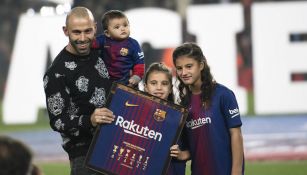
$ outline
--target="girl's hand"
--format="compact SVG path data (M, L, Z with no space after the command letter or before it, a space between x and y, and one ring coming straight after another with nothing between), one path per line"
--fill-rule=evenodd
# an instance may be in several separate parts
M179 155L181 151L179 147L180 146L176 144L176 145L171 146L170 151L170 156L173 157L178 158Z

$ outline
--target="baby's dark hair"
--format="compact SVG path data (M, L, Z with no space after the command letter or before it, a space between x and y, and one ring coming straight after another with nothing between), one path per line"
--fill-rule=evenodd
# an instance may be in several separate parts
M124 14L125 13L119 10L110 10L105 13L104 14L102 17L101 21L103 30L107 30L109 25L110 20L117 18L124 18L128 19L126 15Z
M170 69L163 63L162 63L155 62L151 64L148 68L144 76L144 84L147 84L148 78L151 73L156 72L162 72L166 74L171 86L171 90L173 86L172 85L172 73ZM168 101L172 101L172 102L174 101L174 97L173 93L170 93L167 99Z

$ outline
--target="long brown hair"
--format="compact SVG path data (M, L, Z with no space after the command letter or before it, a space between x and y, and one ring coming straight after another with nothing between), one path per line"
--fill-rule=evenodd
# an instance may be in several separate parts
M201 88L202 91L201 96L203 104L206 108L210 106L211 104L211 99L216 83L213 79L213 77L210 71L210 68L204 55L200 47L196 44L191 42L187 42L179 46L174 50L173 55L173 64L175 65L177 58L184 56L189 58L193 58L195 60L200 64L202 63L204 64L204 68L201 72L201 79L202 83ZM187 106L190 104L191 96L192 93L187 85L185 85L181 79L177 78L179 81L178 90L179 88L179 98L180 102L182 105Z

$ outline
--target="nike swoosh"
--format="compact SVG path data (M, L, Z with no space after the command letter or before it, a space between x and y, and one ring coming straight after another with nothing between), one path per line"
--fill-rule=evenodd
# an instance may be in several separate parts
M130 107L135 107L140 105L135 104L131 104L127 101L126 100L125 106Z

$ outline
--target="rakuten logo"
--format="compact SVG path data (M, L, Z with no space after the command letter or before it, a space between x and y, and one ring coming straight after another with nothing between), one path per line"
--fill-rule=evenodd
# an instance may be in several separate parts
M200 118L193 120L193 119L189 121L186 122L186 127L188 128L195 129L204 125L208 123L210 124L211 123L211 119L210 117L206 117L204 118Z
M122 116L118 116L116 121L115 125L117 125L123 128L125 133L133 135L147 139L152 139L160 141L162 140L162 133L154 131L155 130L151 130L146 126L144 127L134 123L134 120L129 121L124 119Z

